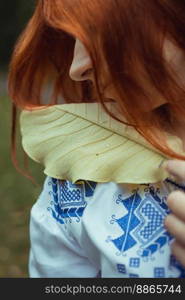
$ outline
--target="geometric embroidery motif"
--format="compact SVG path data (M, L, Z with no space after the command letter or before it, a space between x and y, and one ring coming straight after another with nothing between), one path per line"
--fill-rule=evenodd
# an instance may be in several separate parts
M142 202L143 207L146 207L150 202L149 213L148 209L144 210L148 216L147 215L148 220L149 221L145 220L145 226L143 223L144 229L149 229L150 229L147 236L148 240L144 238L141 234L141 232L143 229L138 227L134 233L137 237L142 243L141 247L140 254L143 257L147 257L151 255L162 248L165 245L169 243L169 242L173 237L165 230L164 225L164 219L166 216L170 211L164 200L159 197L157 192L154 190L153 186L150 186L147 190L145 197ZM153 221L151 221L152 216L151 212L153 212ZM151 205L153 208L153 210L151 210ZM140 214L140 212L136 213ZM155 230L151 230L154 229L155 227Z
M165 245L166 244L170 243L169 242L173 237L166 231L162 233L161 234L161 235L150 244L144 248L142 250L140 254L142 257L146 257L150 256Z
M140 222L139 226L138 226L133 234L143 245L143 246L153 240L161 233L165 230L164 229L163 221L167 213L168 209L168 208L161 200L157 195L153 194L151 190L150 189L150 193L147 193L142 201L141 205L140 205L135 213L139 216Z
M139 243L138 247L139 249L138 255L141 257L148 257L161 248L171 240L172 236L165 230L164 225L164 220L165 216L170 212L164 200L158 196L159 191L154 190L153 186L148 185L147 189L145 189L145 193L143 199L141 197L139 193L139 189L130 196L124 199L122 194L118 195L116 202L118 204L122 204L126 210L122 218L116 219L114 214L112 217L111 224L116 222L119 226L123 232L123 234L117 238L113 239L110 237L108 238L116 247L120 252L118 254L125 252L134 246Z
M64 224L64 220L71 222L74 217L78 223L79 222L87 203L86 204L85 197L91 197L94 193L94 191L96 186L96 182L86 181L81 181L77 183L73 184L68 181L63 181L52 178L50 183L48 184L52 186L52 191L51 193L54 201L50 202L52 206L47 209L52 212L52 215L59 223Z
M154 270L154 277L157 278L165 278L165 269L162 267L155 267Z
M62 206L65 207L73 205L74 206L80 206L85 204L85 197L89 197L93 195L96 184L95 182L85 181L87 182L81 181L75 184L70 183L72 182L66 181L60 181L59 184L59 199L61 203Z
M123 252L134 246L136 244L136 240L132 237L132 232L140 223L139 219L136 217L135 212L136 208L137 208L141 201L141 197L136 193L132 195L128 198L123 200L121 195L119 195L117 201L116 199L116 203L122 203L126 209L127 210L127 214L123 216L123 217L119 219L115 219L111 220L111 223L115 222L119 225L123 232L123 235L115 239L111 239L112 243L119 249L119 251Z
M73 206L83 206L85 205L84 194L82 187L84 187L80 184L73 184L68 181L61 181L59 185L59 200L61 208Z
M126 266L123 264L117 264L117 268L119 273L126 274Z
M129 266L132 267L138 268L140 265L140 258L130 258Z
M151 203L147 203L142 209L141 211L143 212L144 216L147 216L149 220L149 223L143 229L140 233L143 238L147 240L156 230L157 229L161 226L163 219L161 214L153 207L152 207Z

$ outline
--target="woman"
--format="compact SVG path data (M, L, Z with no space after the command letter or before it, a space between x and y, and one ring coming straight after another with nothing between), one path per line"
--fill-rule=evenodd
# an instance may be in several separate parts
M92 0L45 0L38 2L35 12L16 46L10 67L9 90L15 106L22 108L21 127L23 139L23 147L30 157L44 165L47 176L43 190L31 213L31 232L30 277L185 277L184 267L172 256L170 245L176 236L175 253L180 262L184 264L183 230L184 226L184 214L180 214L183 203L172 208L174 202L169 195L171 191L185 188L180 182L168 177L167 172L158 166L168 158L184 159L184 122L185 106L184 102L185 88L184 76L185 56L185 23L184 18L185 4L179 1L145 0ZM43 96L43 90L48 83L52 86L49 105ZM165 219L167 228L173 235L166 231L164 224ZM177 228L180 222L182 230ZM170 218L174 220L173 226Z

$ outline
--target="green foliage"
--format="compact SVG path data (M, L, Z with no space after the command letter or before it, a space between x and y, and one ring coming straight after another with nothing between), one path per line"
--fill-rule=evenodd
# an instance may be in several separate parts
M1 131L0 154L0 200L1 204L0 215L0 277L28 277L28 271L27 267L28 263L29 247L29 217L31 206L33 205L41 191L44 178L41 166L30 161L30 171L37 182L38 186L33 185L32 182L17 172L12 164L10 156L10 139L11 117L11 111L10 102L7 96L0 96L0 109L1 113L0 124ZM19 161L23 158L23 153L19 145L17 151Z
M5 75L1 71L7 68L15 42L27 23L33 12L37 0L5 0L0 2L0 33L1 37L0 54L0 110L1 114L0 121L0 208L0 277L27 277L28 273L29 237L29 216L31 208L41 191L44 178L41 166L38 165L31 161L29 162L30 170L39 186L33 185L32 182L16 171L11 161L10 140L11 132L11 104L7 95L7 84ZM17 152L18 160L21 162L24 158L23 152L20 146L20 137L18 137L18 143Z

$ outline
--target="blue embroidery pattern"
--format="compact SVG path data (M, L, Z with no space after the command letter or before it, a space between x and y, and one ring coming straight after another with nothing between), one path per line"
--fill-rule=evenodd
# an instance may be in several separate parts
M86 181L87 182L81 181L74 184L68 181L62 181L52 178L51 177L51 182L48 184L52 186L52 191L49 193L53 195L53 200L51 203L51 207L48 207L48 210L52 212L52 215L59 223L64 224L64 220L67 221L72 222L72 218L75 218L77 222L79 222L85 208L87 204L84 197L89 197L93 196L94 191L96 187L96 182Z
M139 275L134 273L130 273L129 276L127 273L126 266L123 264L117 264L117 269L119 273L126 275L128 275L130 278L138 278L139 276Z
M58 190L60 207L64 208L73 206L74 207L84 207L86 203L84 199L84 191L81 184L73 184L68 181L62 181L59 183Z
M153 243L148 246L143 250L142 251L141 255L142 257L146 257L150 256L165 245L165 244L169 243L169 242L172 238L172 236L166 231L164 232L160 235L160 237L153 241Z
M127 273L126 270L126 266L123 264L117 264L117 269L119 273L126 274Z
M130 197L124 200L122 199L122 195L119 195L117 200L116 201L117 203L121 203L120 202L124 205L128 212L125 216L119 219L114 219L114 216L111 217L113 218L112 222L116 221L123 231L123 235L117 238L112 240L113 244L119 249L119 251L123 252L134 246L137 242L132 236L131 233L140 223L140 220L136 217L135 212L136 209L139 205L142 199L141 198L137 192Z
M146 258L146 257L150 256L155 252L160 249L172 239L172 236L166 231L165 230L163 224L164 219L166 216L170 211L164 200L166 199L164 198L160 198L157 194L161 192L159 191L154 189L153 186L149 186L145 191L146 191L144 202L143 200L143 205L145 205L144 203L147 203L146 206L149 200L150 205L154 207L153 213L154 211L153 219L154 231L148 236L148 240L145 241L141 247L143 249L141 253L141 256ZM152 242L149 244L147 243ZM157 210L157 215L156 213ZM151 221L150 224L151 226ZM139 234L138 237L139 239Z
M130 258L129 266L132 267L138 268L140 265L140 258L135 257L137 258L131 257L133 258Z
M132 192L131 196L124 198L121 194L117 196L116 203L118 204L122 204L124 209L123 217L117 219L115 215L112 215L111 224L117 223L123 232L121 236L115 239L109 237L107 241L111 241L119 251L116 255L121 255L128 256L129 261L128 266L133 269L129 270L127 266L122 264L116 265L118 272L131 277L139 277L139 274L135 273L134 269L139 271L139 267L145 268L144 264L149 259L154 262L156 258L155 253L162 254L163 252L162 248L170 242L173 238L165 229L163 220L170 211L166 204L166 196L160 197L160 190L149 184L144 190L144 195L141 200L140 189ZM163 261L161 266L159 265L157 259L153 265L153 274L150 274L155 278L173 277L173 273L176 277L185 278L185 269L172 255L168 268L163 267ZM128 251L137 244L139 246L130 252L132 257L129 257ZM158 258L162 259L162 256ZM135 256L133 256L135 251Z
M149 221L149 222L140 232L141 236L146 240L148 240L149 237L152 236L155 231L161 226L162 220L163 219L161 214L156 210L155 209L151 204L152 203L147 203L141 210L144 216L148 217Z
M164 230L163 221L165 217L169 212L169 210L163 199L158 196L159 190L154 190L153 186L148 185L148 186L145 190L145 195L143 199L140 197L138 190L133 192L131 196L125 199L123 197L120 193L116 201L117 204L122 203L127 212L122 218L116 219L114 215L112 217L111 223L115 222L119 225L123 232L121 236L115 239L109 238L116 247L120 252L118 254L124 253L131 248L137 243L140 243L138 255L146 258L161 248L172 239L171 235Z
M154 277L157 278L165 278L165 269L162 267L155 267L154 270Z

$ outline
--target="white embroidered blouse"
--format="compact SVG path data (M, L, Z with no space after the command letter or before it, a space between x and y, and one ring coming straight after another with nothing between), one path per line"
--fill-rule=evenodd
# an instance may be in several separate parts
M160 170L159 165L166 157L154 149L134 130L111 119L105 114L97 103L91 104L71 104L55 106L31 111L24 111L21 116L21 128L23 139L23 146L28 155L36 161L44 165L47 177L41 195L31 210L30 231L31 244L29 269L31 277L146 277L185 277L185 270L171 254L170 245L174 238L164 228L164 218L170 212L166 203L166 199L170 191L179 188L185 190L184 186L180 185L169 178L165 171ZM181 144L177 138L169 137L169 143L181 152Z

